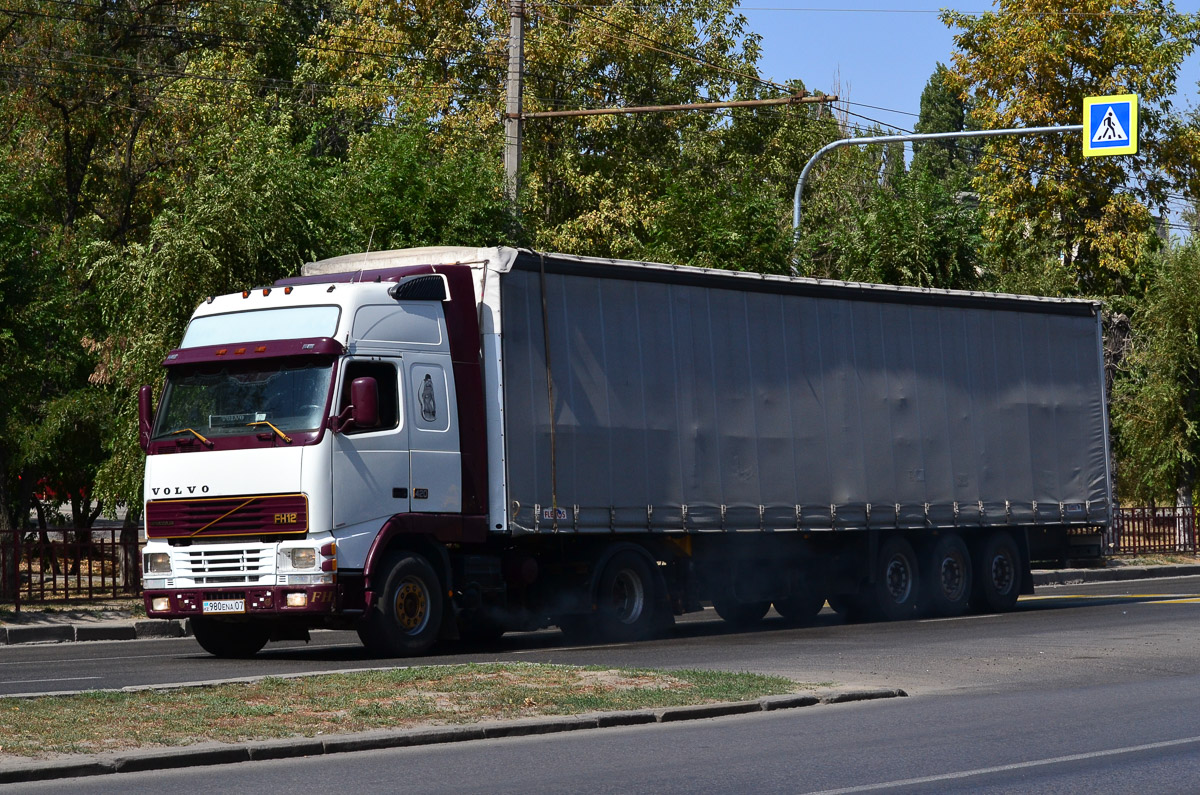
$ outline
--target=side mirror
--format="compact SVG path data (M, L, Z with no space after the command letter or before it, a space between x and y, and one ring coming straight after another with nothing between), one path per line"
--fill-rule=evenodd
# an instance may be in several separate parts
M138 396L139 442L143 452L148 452L152 429L153 416L152 399L152 388L148 385L144 385L139 388Z
M372 377L362 377L354 380L351 385L352 418L356 426L360 428L370 428L379 425L378 388L376 380Z
M367 429L377 426L379 422L378 387L375 377L361 377L353 380L350 389L350 404L343 409L341 413L330 418L330 428L335 433L344 433L350 430Z

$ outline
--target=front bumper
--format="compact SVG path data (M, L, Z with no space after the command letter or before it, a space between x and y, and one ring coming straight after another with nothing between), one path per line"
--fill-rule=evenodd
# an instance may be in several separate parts
M155 618L182 618L204 615L226 618L236 618L248 616L271 617L328 615L338 611L337 584L322 584L321 585L265 586L231 588L226 590L202 589L160 589L144 591L144 602L148 617ZM203 601L208 600L232 600L244 599L244 611L236 613L225 612L208 614L203 613ZM304 595L304 606L288 606L288 594ZM167 599L167 609L154 609L156 600Z

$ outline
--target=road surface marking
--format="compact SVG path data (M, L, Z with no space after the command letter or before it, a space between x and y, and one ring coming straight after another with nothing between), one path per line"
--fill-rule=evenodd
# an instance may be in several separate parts
M996 613L989 613L987 614L969 615L950 617L933 618L925 619L920 619L917 623L927 623L983 619L990 618L999 618L1002 614Z
M93 680L97 680L103 678L98 676L92 676L90 677L80 677L58 678L40 679L18 680L7 680L0 683L5 685L12 684L35 683L58 682Z
M1173 747L1196 744L1200 744L1200 736L1186 738L1106 750L1082 753L976 769L951 773L814 792L809 795L840 795L889 789L949 781L990 774L1042 767L1097 758L1110 757L1117 754L1128 754Z

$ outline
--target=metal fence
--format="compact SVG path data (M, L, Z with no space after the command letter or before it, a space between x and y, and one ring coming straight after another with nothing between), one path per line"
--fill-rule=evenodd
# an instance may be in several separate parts
M41 530L19 529L0 537L0 602L11 603L18 612L23 603L48 603L137 597L141 595L140 549L138 540L123 544L119 527L86 530L66 529Z
M1105 554L1112 555L1153 554L1197 554L1197 509L1182 507L1140 507L1119 509L1116 521L1105 533Z

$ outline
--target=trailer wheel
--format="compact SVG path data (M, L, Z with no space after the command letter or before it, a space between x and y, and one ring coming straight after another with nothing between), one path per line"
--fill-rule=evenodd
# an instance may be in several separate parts
M971 601L972 608L985 612L1006 612L1014 607L1019 596L1021 572L1020 556L1017 544L1007 531L997 531L987 539L975 564L975 581Z
M753 626L760 622L769 610L771 603L767 601L741 602L729 595L713 599L714 609L723 620L738 628L745 628Z
M932 615L944 617L961 616L968 608L972 592L972 570L971 559L966 543L955 533L946 533L930 546L924 559L926 575L923 579L924 591L921 605Z
M360 638L368 649L382 655L396 657L413 656L425 653L436 641L442 620L443 604L441 586L435 571L425 558L417 554L405 552L390 557L385 563L388 572L383 590L368 613L358 631Z
M595 627L601 637L609 640L622 641L642 639L650 636L656 628L655 613L657 603L655 585L651 568L645 557L637 552L628 549L617 552L606 564L599 579L596 595Z
M806 589L801 589L785 599L777 600L773 603L776 611L788 622L798 624L809 624L815 619L825 604L825 597L818 593L811 592Z
M575 614L556 617L555 622L562 633L564 642L570 645L577 645L590 643L597 639L597 631L593 615L584 615Z
M910 617L915 613L920 591L920 579L917 558L912 546L906 539L898 535L891 535L881 544L877 561L877 575L873 588L873 609L883 620L899 620Z
M842 617L844 622L848 624L860 623L871 619L871 613L866 598L859 594L840 594L828 596L828 603L835 612Z
M204 650L219 658L250 658L263 648L269 639L270 631L266 625L241 622L221 621L204 617L192 617L189 622L193 636Z

